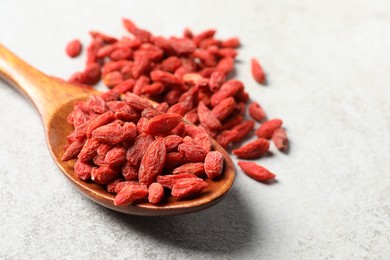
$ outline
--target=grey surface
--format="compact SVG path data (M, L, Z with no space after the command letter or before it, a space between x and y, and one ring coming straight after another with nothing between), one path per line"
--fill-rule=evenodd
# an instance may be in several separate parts
M84 58L71 60L64 55L64 46L70 39L79 38L86 44L90 28L122 36L121 17L129 17L141 26L157 34L178 36L187 25L197 31L212 27L217 28L219 37L239 36L242 40L236 77L243 80L252 97L263 105L269 117L283 118L291 140L291 149L288 155L275 151L272 156L259 161L278 175L278 183L263 186L239 172L231 192L223 202L213 208L191 215L157 218L147 218L122 215L99 206L85 198L70 185L54 164L47 149L40 120L32 105L8 84L0 82L0 252L0 258L11 259L104 259L113 258L144 259L358 259L390 259L390 253L390 102L390 6L387 0L367 1L172 1L29 1L1 0L0 5L0 42L36 67L49 74L67 78L74 71L83 68ZM252 56L260 58L268 74L269 86L263 87L256 85L250 76L249 61Z

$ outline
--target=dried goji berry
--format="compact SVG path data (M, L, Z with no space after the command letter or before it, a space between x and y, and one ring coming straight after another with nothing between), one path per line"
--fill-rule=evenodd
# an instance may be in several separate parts
M266 139L262 138L259 138L247 144L242 146L239 148L232 151L238 158L249 159L254 159L259 158L268 152L269 148L269 143Z
M118 170L114 169L107 165L103 165L97 168L93 168L91 174L91 179L95 182L99 183L100 184L107 184L118 178L119 174Z
M198 115L200 123L205 127L212 130L218 130L221 126L221 124L217 117L209 110L203 102L199 102L197 112L198 110Z
M222 122L222 127L221 125L220 131L229 130L233 128L235 126L242 122L244 118L243 117L243 116L239 114L237 115L231 116Z
M129 92L127 92L125 97L125 101L128 105L137 110L140 111L144 110L145 108L152 107L152 105L147 99L141 98Z
M179 55L192 53L196 50L196 46L192 40L184 38L185 39L171 39L170 42L172 49Z
M181 122L182 118L179 114L175 114L165 113L167 114L162 114L155 117L149 120L147 126L146 124L145 132L149 134L154 136L158 135L163 136L170 134L171 130L172 130Z
M97 83L100 79L101 73L101 68L100 64L96 63L88 63L84 71L82 73L83 80L82 83L93 85Z
M132 58L133 54L133 52L130 48L124 47L123 47L115 49L113 52L111 52L109 56L111 60L117 61L120 60L128 59Z
M176 182L173 186L171 192L172 196L178 198L184 198L196 195L208 187L208 183L201 179L189 178L187 179L183 179Z
M164 189L162 185L160 183L154 182L148 188L148 201L153 204L157 204L161 202L164 197Z
M226 75L222 72L218 70L211 73L209 81L209 85L210 91L215 92L217 92L225 81L226 81Z
M244 87L241 81L235 80L230 80L226 82L221 86L220 90L211 96L211 104L213 107L215 106L223 100L229 97L231 97L235 95L238 91L244 88Z
M93 130L103 125L105 125L115 120L115 117L113 112L112 111L108 111L103 114L90 121L90 122L87 127L86 134L87 137L90 137Z
M266 77L265 79L265 74L258 60L254 58L252 58L251 61L251 66L252 74L254 78L258 83L263 84L265 83Z
M100 142L96 139L92 138L87 140L83 147L78 155L78 159L82 161L86 162L90 160L96 155L98 147L100 146Z
M223 41L222 41L221 45L223 46L221 47L228 48L238 48L240 46L240 42L238 38L237 37L233 37L228 39L227 39Z
M67 148L62 158L63 161L67 161L76 158L82 149L84 145L85 142L83 141L76 140L70 144Z
M236 103L233 97L230 97L223 100L212 109L212 113L216 116L218 120L222 121L226 119L234 110L236 105Z
M281 119L273 119L263 123L256 131L256 135L260 138L260 137L264 138L269 139L271 138L274 131L282 126L282 122L283 123Z
M184 173L193 174L197 176L199 176L203 175L205 171L204 165L202 162L198 162L196 163L187 163L180 166L176 168L172 171L172 174L182 174Z
M165 146L167 151L171 151L176 149L179 144L183 141L183 138L177 135L168 135L170 136L166 136L164 139Z
M247 136L253 129L255 124L254 121L250 120L247 120L235 126L232 130L236 130L237 133L236 134L232 141L235 142L239 142L243 140L243 138Z
M260 105L256 102L252 102L249 106L249 114L254 120L259 121L263 120L266 116L264 111Z
M123 126L122 128L121 123L117 120L109 124L101 126L96 129L92 131L92 137L99 141L114 145L118 144L119 143L124 140L125 136L124 135Z
M180 67L182 64L181 59L175 56L173 56L166 58L161 64L161 68L162 70L170 72L170 73L174 73L176 69Z
M144 198L148 195L148 189L146 185L140 184L129 184L127 185L126 185L119 191L114 200L114 205L127 205L131 204L135 201Z
M180 164L187 162L187 161L184 157L180 152L170 152L166 154L166 159L164 167L166 169L171 169L175 167Z
M183 143L178 146L178 150L184 157L186 159L192 162L203 162L207 154L207 153L203 148L202 146L196 145L192 145L184 143Z
M125 179L125 180L130 181L137 181L138 179L138 168L135 166L129 161L128 160L122 168L122 174Z
M224 165L224 160L223 156L220 152L216 151L210 151L207 155L205 159L204 165L204 169L206 174L209 178L214 178L219 176L222 174Z
M275 129L272 135L272 140L277 148L282 151L287 149L288 145L288 140L286 132L283 128L278 128L276 129Z
M87 180L91 178L92 166L88 163L82 162L81 160L77 160L74 166L74 170L76 175L81 179L83 180Z
M118 193L114 190L116 190L116 186L121 182L122 182L122 179L120 178L117 179L107 184L107 191L110 193L115 193L113 194Z
M182 84L182 80L178 77L171 73L161 70L153 70L150 74L151 79L156 82L160 82L164 84L165 85L180 85Z
M161 184L164 187L171 189L178 181L187 179L191 179L202 180L202 179L191 173L181 173L183 174L169 175L161 175L157 177L157 182Z
M126 161L126 150L125 148L120 146L117 146L109 150L105 156L105 160L104 162L108 165L112 167L114 166L118 166L122 164Z
M275 174L272 173L263 167L255 163L251 162L249 162L239 161L238 164L244 173L248 175L250 177L254 179L262 182L266 182L267 181L275 178Z
M164 92L165 88L163 84L159 82L154 82L156 83L145 85L143 86L142 91L143 94L147 94L151 96L155 96L159 95Z
M82 48L81 42L77 39L75 39L68 43L66 47L66 52L69 56L73 58L74 57L78 56L81 52Z
M104 83L107 87L112 88L117 85L121 83L124 79L122 74L118 71L114 71L106 74L103 79Z
M166 150L163 137L152 142L147 149L141 161L139 172L139 182L143 184L149 185L156 180L157 176L162 172L164 166L166 155Z

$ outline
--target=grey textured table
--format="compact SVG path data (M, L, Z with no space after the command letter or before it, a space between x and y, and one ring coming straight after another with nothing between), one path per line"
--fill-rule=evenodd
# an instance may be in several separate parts
M238 259L390 259L390 101L390 6L387 0L367 1L334 0L330 1L77 1L33 1L1 0L0 5L0 42L45 73L66 78L74 71L83 68L84 58L72 60L64 55L64 46L70 39L79 38L87 43L89 30L94 29L120 36L126 33L121 25L121 17L129 17L141 26L157 34L178 36L186 26L198 31L211 27L218 29L218 37L240 36L242 42L236 76L244 82L252 98L263 105L269 117L283 117L291 142L291 149L288 155L277 152L259 161L278 175L278 182L272 185L263 185L238 172L233 189L223 202L205 211L184 216L149 218L123 215L104 208L86 199L70 185L54 164L47 149L40 120L33 106L8 84L0 81L0 252L1 259L104 259L113 258L144 259ZM260 58L268 74L269 86L262 87L254 83L249 70L249 61L252 56Z

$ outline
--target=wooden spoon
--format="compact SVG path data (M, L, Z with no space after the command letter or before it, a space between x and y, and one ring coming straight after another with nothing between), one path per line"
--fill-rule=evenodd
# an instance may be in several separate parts
M16 56L0 44L0 77L6 80L31 100L37 109L42 119L45 130L47 143L52 156L54 160L65 175L70 181L74 185L87 197L100 204L111 209L121 212L134 215L154 216L173 215L188 213L198 211L209 207L217 203L225 196L232 186L235 176L235 170L234 165L230 157L222 147L212 139L213 148L223 154L225 161L224 171L221 177L215 180L206 179L209 185L207 189L199 196L195 198L186 200L179 200L170 196L160 205L153 205L147 202L141 202L135 205L125 206L115 206L113 202L114 200L114 195L107 192L104 187L95 183L82 181L75 174L73 169L74 161L64 162L60 159L64 153L64 147L66 140L66 136L70 134L73 130L71 126L67 123L67 116L73 110L73 106L76 101L84 100L90 95L94 95L100 93L91 88L82 88L52 77L48 76L34 68Z

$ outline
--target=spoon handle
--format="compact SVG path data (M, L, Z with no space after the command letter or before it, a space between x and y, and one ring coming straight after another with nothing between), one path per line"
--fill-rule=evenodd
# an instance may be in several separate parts
M0 77L4 79L12 85L18 90L30 99L37 109L44 123L47 123L50 119L53 113L65 103L81 93L87 93L92 91L88 88L81 88L52 77L50 77L33 67L15 55L1 44L0 45Z

